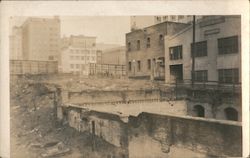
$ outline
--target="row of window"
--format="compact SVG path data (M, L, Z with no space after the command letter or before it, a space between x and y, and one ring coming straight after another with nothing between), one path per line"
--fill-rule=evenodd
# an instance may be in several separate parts
M70 56L70 59L73 60L90 60L95 61L96 58L92 56L93 57L85 56Z
M218 81L224 83L238 83L239 81L239 69L235 68L236 69L219 69L218 72ZM208 71L206 70L198 70L200 71L195 71L194 77L195 79L193 80L201 82L208 81Z
M179 16L174 15L172 16L166 16L160 17L162 16L156 16L156 18L157 22L166 21L177 21L185 18L186 17L181 15Z
M141 71L142 64L140 60L139 60L135 62L137 70L137 71ZM148 59L147 62L147 69L150 70L151 70L151 59ZM129 61L128 66L129 71L132 71L132 62L130 62ZM152 59L152 62L155 64L156 63L156 59Z
M90 51L89 50L70 50L70 53L81 54L81 53L84 54L85 53L86 54L90 54ZM95 53L95 51L91 51L93 53Z
M160 34L159 37L159 45L163 45L164 41L164 38L162 34ZM146 48L150 48L151 46L151 40L149 36L146 41ZM137 40L136 45L136 50L140 50L141 48L141 41L139 40ZM127 49L128 51L132 51L132 49L131 42L128 42Z
M79 68L84 69L85 69L85 64L70 64L70 68L73 69L81 69Z
M225 54L238 53L239 49L238 42L238 36L231 36L233 37L222 38L218 39L218 53L221 54ZM191 57L194 53L196 58L197 57L207 56L207 41L204 41L200 42L196 42L194 45L192 42L191 47ZM169 56L170 60L175 60L182 59L182 54L183 52L181 44L180 46L170 47L169 50Z

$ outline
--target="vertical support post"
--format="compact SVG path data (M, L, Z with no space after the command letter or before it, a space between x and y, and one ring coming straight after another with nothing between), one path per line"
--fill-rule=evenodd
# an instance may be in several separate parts
M191 50L194 52L191 52L192 56L192 89L194 85L195 75L195 56L196 52L195 39L195 23L196 19L194 14L193 19L193 46L192 44L193 49Z

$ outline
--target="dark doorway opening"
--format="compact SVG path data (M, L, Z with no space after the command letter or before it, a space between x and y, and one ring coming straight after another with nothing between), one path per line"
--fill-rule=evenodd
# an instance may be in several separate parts
M182 81L183 79L183 65L181 64L177 64L179 65L170 65L170 74L173 79L173 80Z
M230 108L227 108L224 110L225 114L227 120L238 121L238 114L237 110L234 109L234 108L228 107Z
M195 105L193 110L194 112L194 116L199 117L205 117L205 111L204 107L203 107L200 105Z

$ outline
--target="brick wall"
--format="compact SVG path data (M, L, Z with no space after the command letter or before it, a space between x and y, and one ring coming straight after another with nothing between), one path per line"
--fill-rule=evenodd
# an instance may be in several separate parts
M134 145L133 141L138 141L139 136L144 138L149 140L148 141L161 147L161 150L154 154L159 155L165 154L170 150L171 152L171 146L180 146L194 151L203 153L207 155L225 156L240 157L242 153L242 126L238 123L234 123L227 121L218 121L205 119L185 117L164 116L160 115L146 113L142 113L137 117L129 117L129 145ZM135 150L129 150L129 155L136 155L136 153L130 153ZM144 156L148 157L151 155L144 155ZM149 148L144 150L151 150ZM134 147L129 147L130 149ZM143 142L147 142L146 140Z

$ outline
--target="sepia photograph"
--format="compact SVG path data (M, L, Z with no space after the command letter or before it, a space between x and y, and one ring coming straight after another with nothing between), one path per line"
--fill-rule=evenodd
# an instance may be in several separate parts
M183 15L127 16L55 16L49 17L10 17L10 24L10 107L10 152L12 158L46 157L83 158L159 158L186 157L190 158L225 157L242 157L242 144L241 65L241 15Z
M0 158L185 158L248 157L249 157L249 133L249 115L250 109L249 102L249 62L249 35L249 2L232 0L226 1L196 1L184 0L177 2L167 1L95 1L91 2L75 1L53 1L26 2L8 1L0 2L0 107Z

